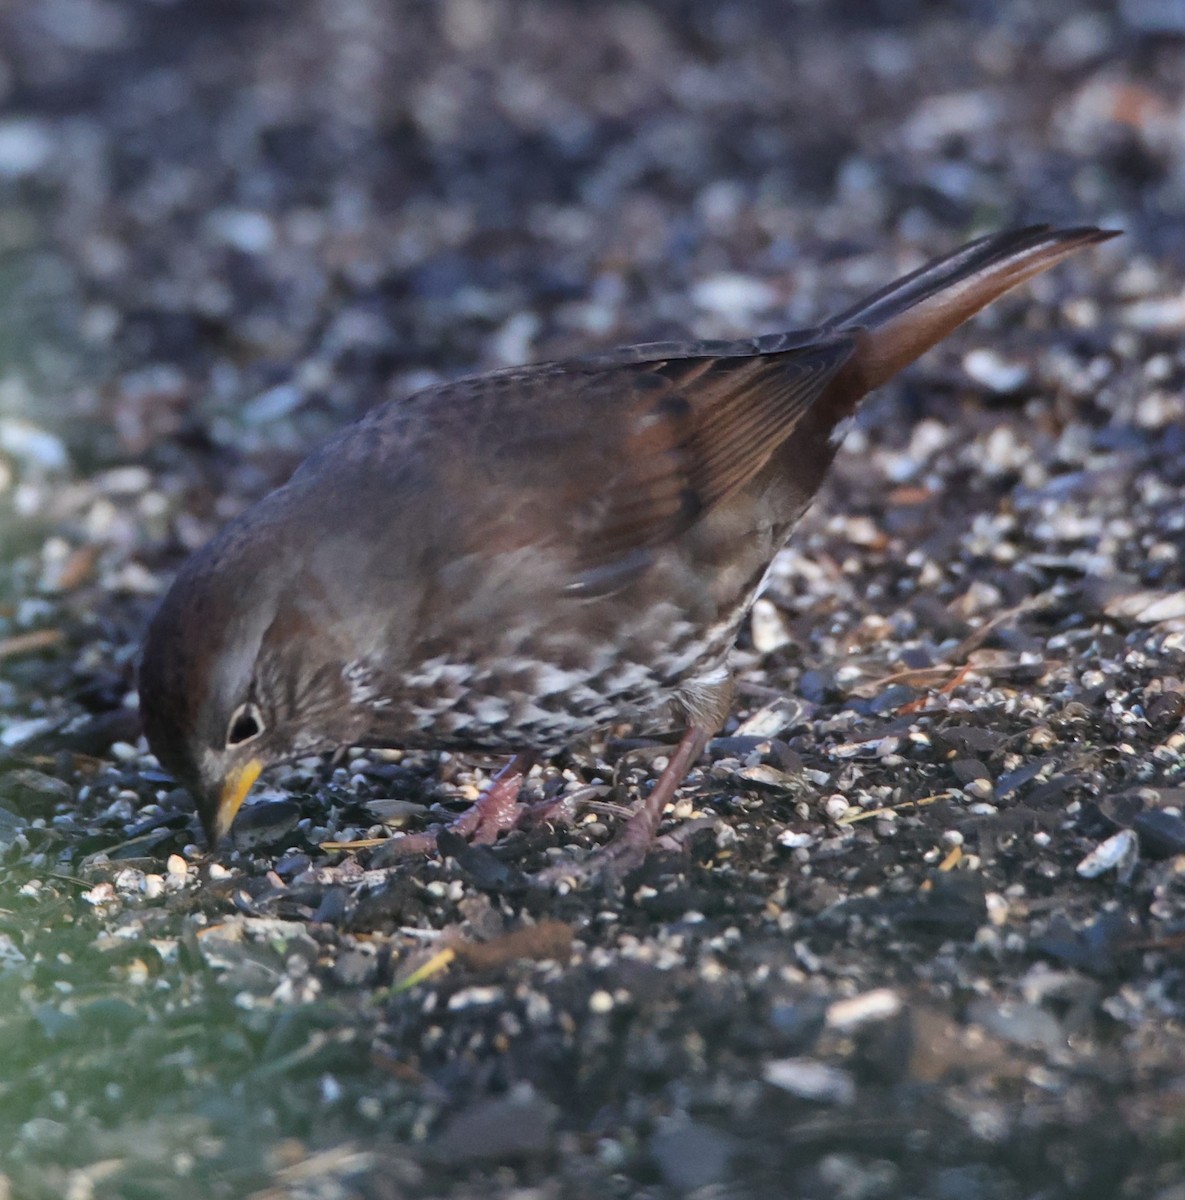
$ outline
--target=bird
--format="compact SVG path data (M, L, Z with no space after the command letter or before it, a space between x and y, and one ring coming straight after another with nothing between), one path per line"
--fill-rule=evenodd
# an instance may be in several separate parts
M149 625L140 664L139 695L149 749L192 794L209 843L216 849L261 772L276 764L357 746L483 752L510 756L508 766L451 828L474 842L492 842L520 819L522 783L534 763L619 721L650 728L673 720L684 733L653 788L592 861L589 871L619 876L644 862L669 802L729 713L733 689L729 652L772 563L814 498L860 401L1001 294L1115 232L1036 225L986 235L911 272L815 327L736 340L662 341L462 378L378 405L315 450L284 483L231 521L181 567ZM438 829L404 836L408 850L431 851Z

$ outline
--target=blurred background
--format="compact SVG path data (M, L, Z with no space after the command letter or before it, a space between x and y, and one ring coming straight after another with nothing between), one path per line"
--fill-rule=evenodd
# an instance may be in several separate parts
M431 376L678 332L725 333L808 323L882 276L886 253L938 252L973 231L1034 220L1111 222L1129 231L1125 261L1140 253L1179 265L1185 256L1185 9L1177 0L952 2L526 3L515 0L252 0L188 4L167 0L4 0L0 15L0 415L37 412L84 462L112 462L201 441L242 453L286 441L291 449L385 394Z

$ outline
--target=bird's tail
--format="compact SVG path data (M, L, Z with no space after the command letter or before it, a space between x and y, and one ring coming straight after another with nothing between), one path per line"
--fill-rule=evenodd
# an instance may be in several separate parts
M1087 226L1057 230L1043 224L986 236L903 277L829 320L823 328L829 331L861 330L855 351L829 390L834 401L846 395L854 402L893 376L981 309L1012 288L1042 272L1086 246L1115 237L1117 232Z

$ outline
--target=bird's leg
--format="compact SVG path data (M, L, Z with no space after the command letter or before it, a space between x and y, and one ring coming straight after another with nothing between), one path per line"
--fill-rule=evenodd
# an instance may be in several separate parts
M714 732L697 726L691 726L683 736L653 788L617 835L598 855L602 866L610 866L616 873L624 873L640 865L654 842L662 816L692 767L702 754Z
M655 785L613 840L580 864L558 864L535 877L537 882L548 885L568 880L598 877L618 880L642 864L653 843L665 810L692 767L726 719L733 692L733 682L730 674L722 669L685 683L678 701L688 721L687 729Z
M449 823L431 828L423 832L391 840L391 852L401 857L436 850L438 835L445 830L459 835L476 844L492 844L498 836L516 825L523 811L518 801L519 792L537 757L533 752L523 752L515 755L495 777L489 786L472 805Z
M472 806L450 823L449 829L469 838L475 844L492 844L499 834L514 827L522 814L518 799L523 783L535 763L536 755L531 752L519 752L506 764Z
M618 880L642 864L653 843L664 812L691 768L703 752L714 731L700 726L690 726L682 738L655 785L613 840L580 863L560 863L534 877L536 882L546 885L600 877L613 881Z

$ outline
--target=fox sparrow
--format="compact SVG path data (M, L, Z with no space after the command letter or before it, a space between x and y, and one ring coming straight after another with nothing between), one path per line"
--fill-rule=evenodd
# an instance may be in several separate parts
M550 754L614 720L651 721L672 712L687 731L655 786L600 858L598 869L623 870L644 858L668 801L729 711L729 649L771 563L816 493L857 403L994 298L1110 232L1037 226L985 237L904 277L816 328L736 341L662 342L459 380L378 407L313 453L280 488L240 515L183 566L149 628L139 679L148 742L162 763L193 792L210 843L217 844L264 767L352 745L449 748L513 753L512 764L454 828L487 842L517 819L519 785L535 754ZM432 845L432 834L407 838L409 849Z

